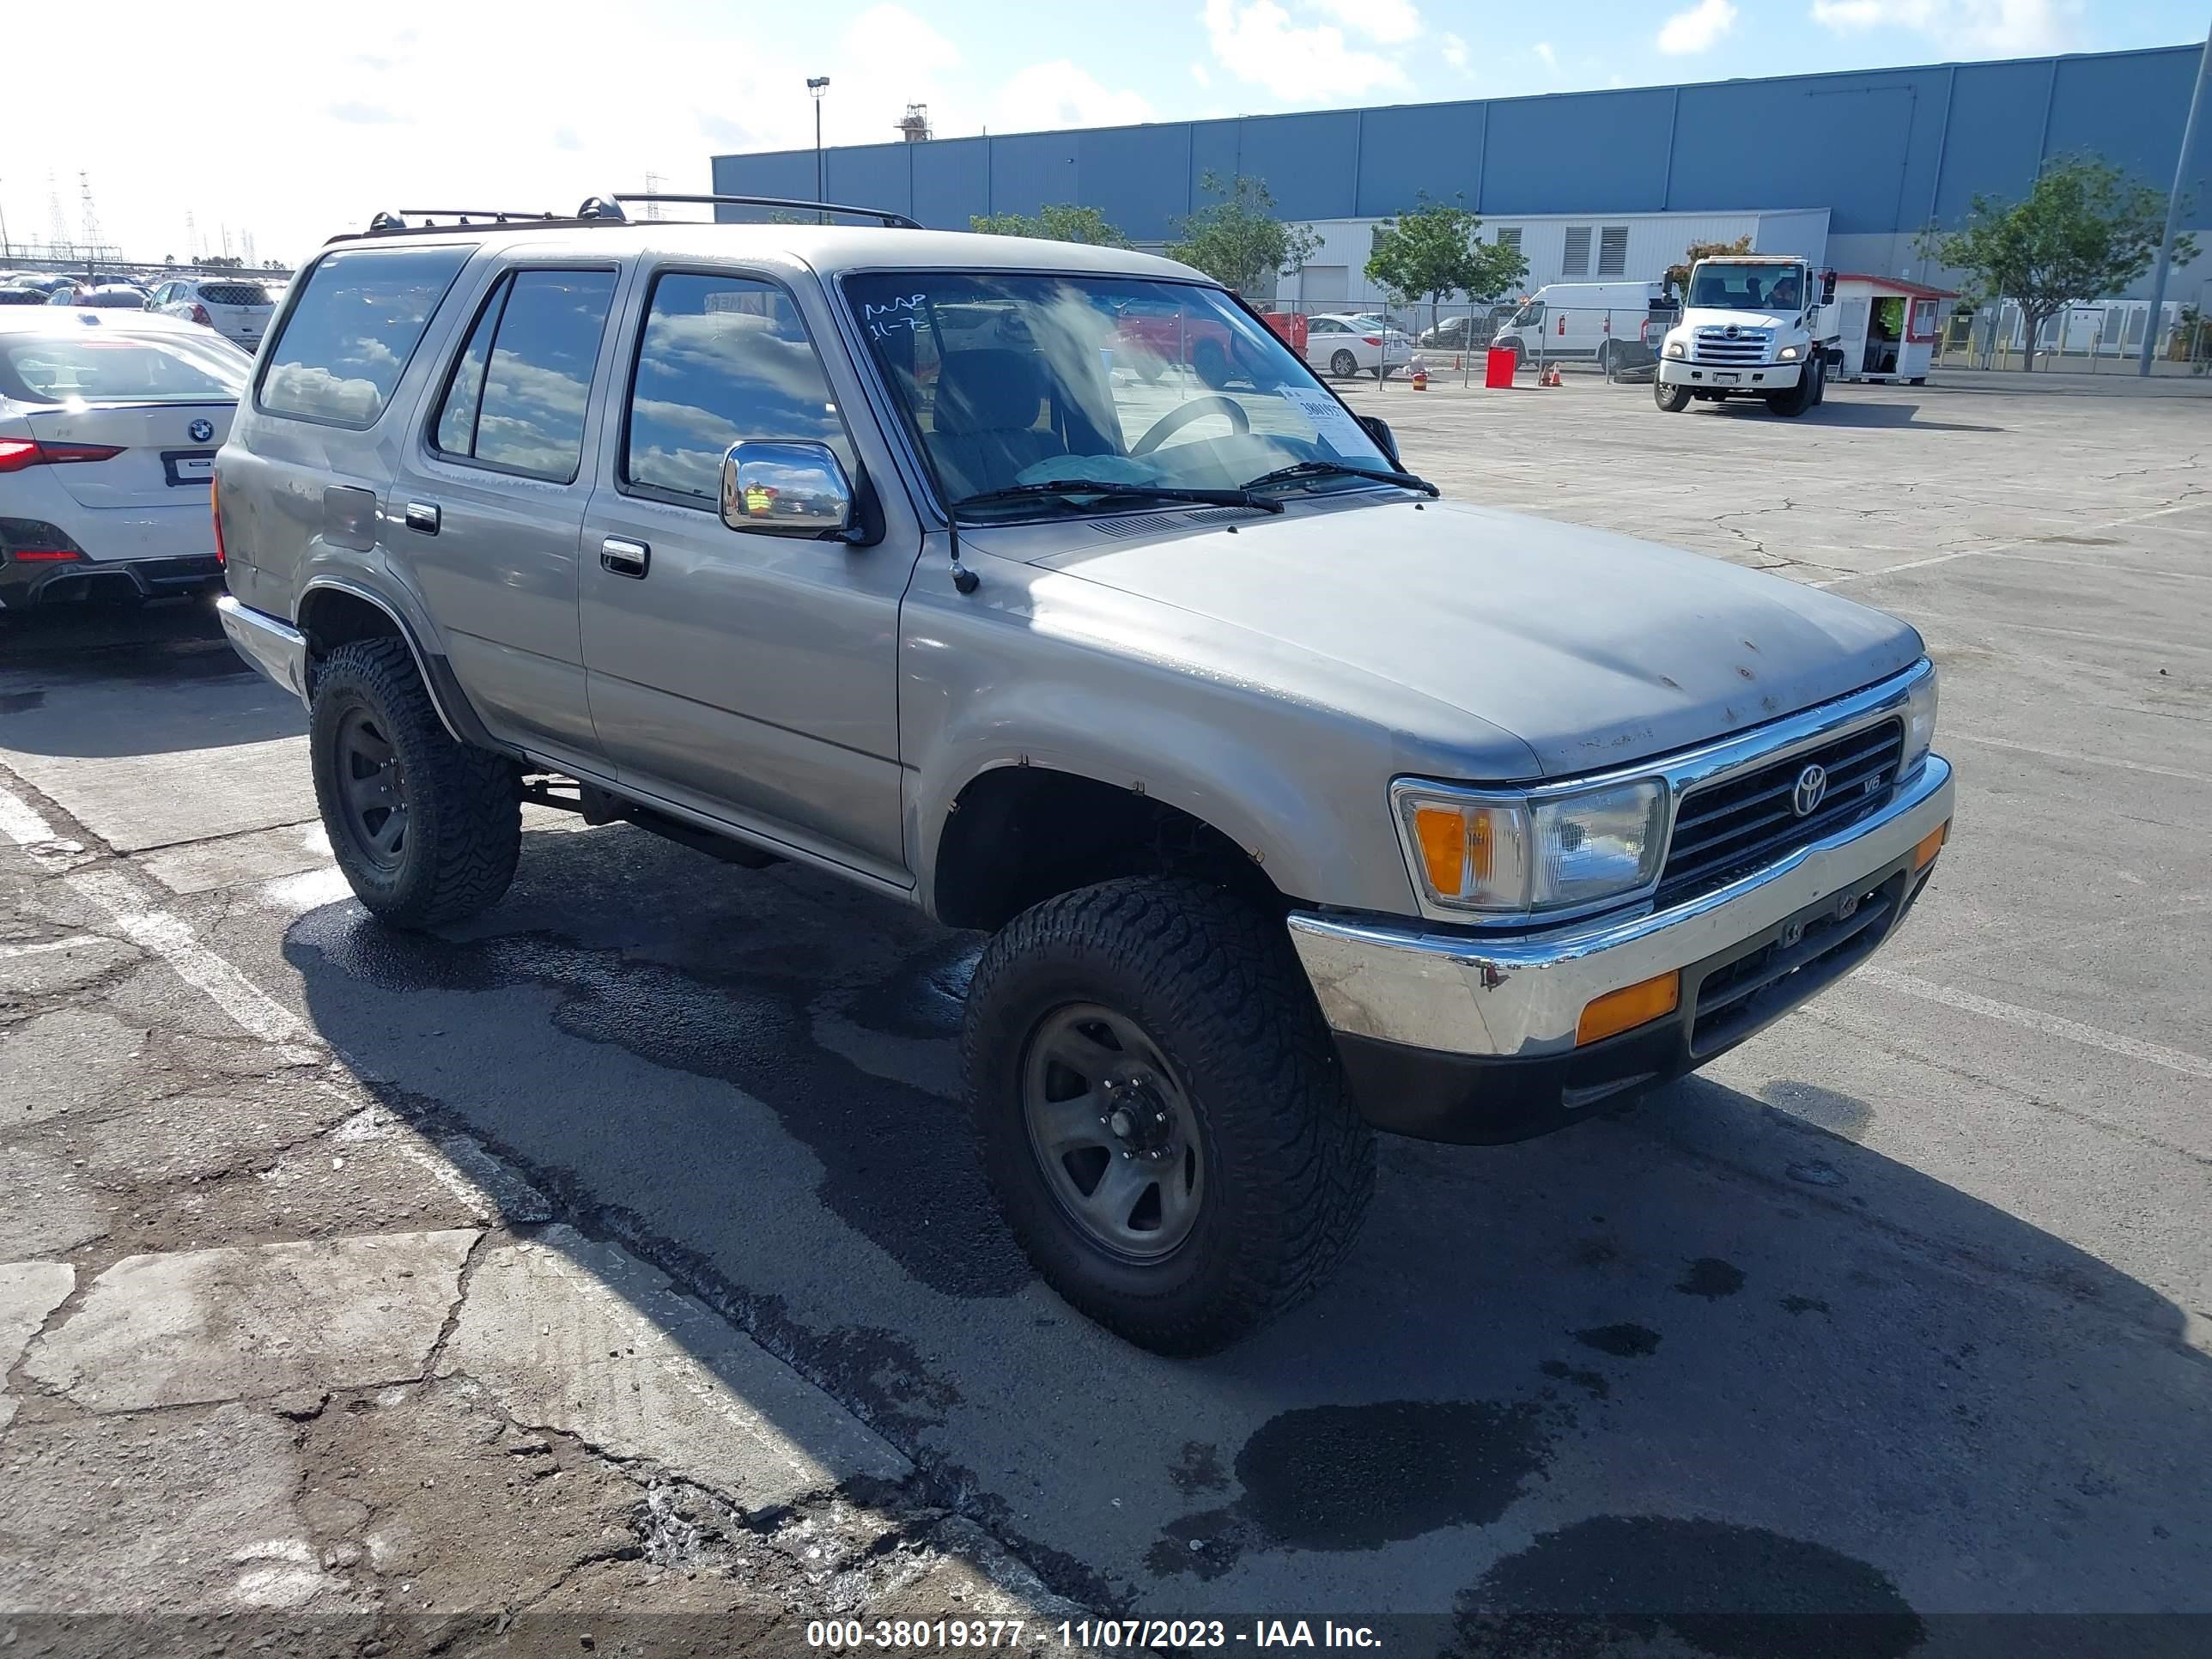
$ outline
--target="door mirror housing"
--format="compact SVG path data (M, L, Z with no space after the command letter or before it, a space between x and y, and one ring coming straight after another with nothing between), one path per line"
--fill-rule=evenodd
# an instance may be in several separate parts
M813 538L845 538L854 530L855 513L854 488L836 455L821 442L747 441L732 446L726 453L721 474L720 516L732 531Z
M1838 275L1837 271L1831 268L1819 271L1820 304L1826 306L1834 302Z
M1358 416L1359 424L1368 435L1382 451L1394 468L1401 466L1401 458L1390 428L1381 416L1370 414Z

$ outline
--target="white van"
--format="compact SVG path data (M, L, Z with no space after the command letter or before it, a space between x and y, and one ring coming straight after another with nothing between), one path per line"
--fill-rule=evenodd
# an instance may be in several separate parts
M1498 327L1491 347L1515 349L1520 362L1592 362L1601 369L1652 362L1674 313L1673 302L1660 282L1604 282L1543 285Z

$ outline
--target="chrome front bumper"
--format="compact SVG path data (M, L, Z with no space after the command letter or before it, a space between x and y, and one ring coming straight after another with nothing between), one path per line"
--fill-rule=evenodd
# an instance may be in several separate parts
M272 682L306 701L307 644L304 635L288 623L242 605L234 596L227 593L217 598L216 607L225 634L239 654Z
M1721 955L1912 856L1914 848L1952 817L1954 791L1949 763L1932 753L1881 811L1724 888L1665 911L1577 922L1545 933L1488 939L1298 911L1288 918L1291 937L1328 1024L1340 1034L1447 1054L1513 1060L1572 1052L1582 1012L1591 1001L1611 992Z
M1686 386L1700 390L1719 389L1740 392L1785 390L1797 385L1803 364L1771 362L1729 364L1661 357L1658 379L1664 384ZM1723 374L1735 375L1735 380L1723 381L1717 377Z

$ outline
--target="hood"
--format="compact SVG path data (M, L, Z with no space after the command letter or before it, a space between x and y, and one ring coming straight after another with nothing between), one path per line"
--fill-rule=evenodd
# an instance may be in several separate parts
M1425 742L1451 738L1436 710L1459 710L1470 743L1497 728L1519 738L1547 779L1585 775L1682 749L1838 697L1911 665L1923 652L1917 633L1896 617L1773 575L1617 535L1450 501L1294 505L1284 515L1139 543L1101 543L1037 555L1033 562L1277 642L1264 672L1280 678L1303 659L1336 664L1404 692L1404 724ZM1343 677L1316 671L1310 683L1282 684L1285 696L1324 696Z

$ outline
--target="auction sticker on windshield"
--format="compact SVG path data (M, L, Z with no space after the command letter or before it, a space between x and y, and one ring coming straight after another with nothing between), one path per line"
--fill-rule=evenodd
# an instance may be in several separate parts
M1370 441L1349 410L1325 388L1285 386L1279 389L1282 398L1307 418L1320 440L1341 456L1354 456L1370 447Z

